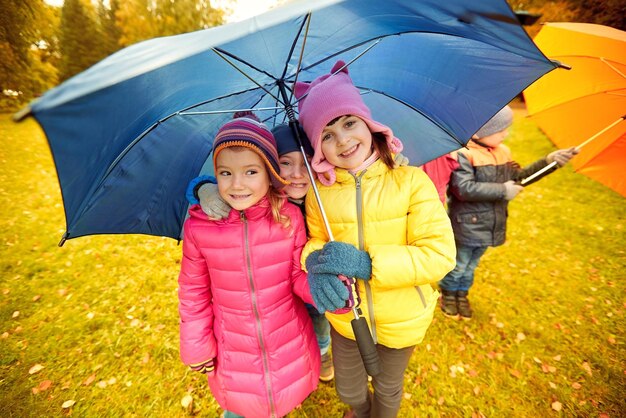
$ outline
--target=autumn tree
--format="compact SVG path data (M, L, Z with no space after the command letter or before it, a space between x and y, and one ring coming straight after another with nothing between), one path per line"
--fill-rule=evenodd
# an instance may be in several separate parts
M98 7L98 17L102 39L101 47L103 55L107 56L115 52L121 48L120 40L121 36L121 32L116 23L116 14L119 9L119 0L108 0L108 7L103 0L99 0Z
M86 69L94 64L102 58L104 54L102 49L101 36L96 23L95 15L95 11L90 1L74 0L65 0L62 9L61 17L60 36L61 61L60 64L60 78L62 81Z
M179 34L198 30L222 24L224 20L224 11L211 6L211 2L207 0L179 0L175 1L165 0L128 0L120 3L116 16L116 23L121 33L120 44L124 46L155 37Z
M24 0L20 1L0 0L0 62L0 110L7 111L15 110L34 97L55 84L57 80L54 59L54 54L56 43L55 35L58 21L53 7L47 5L40 0Z

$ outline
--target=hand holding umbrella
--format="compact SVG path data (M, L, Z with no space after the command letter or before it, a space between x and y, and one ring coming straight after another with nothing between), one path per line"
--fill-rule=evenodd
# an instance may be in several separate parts
M555 151L552 153L548 154L547 158L549 163L547 166L528 177L524 178L520 183L522 186L526 186L546 176L565 164L576 155L579 154L583 147L587 145L618 124L626 119L626 115L619 118L611 124L595 134L584 142L575 147L572 147Z

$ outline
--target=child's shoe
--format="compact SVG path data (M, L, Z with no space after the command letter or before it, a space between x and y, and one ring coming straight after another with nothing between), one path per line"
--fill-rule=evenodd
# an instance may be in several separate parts
M333 380L334 376L334 370L331 356L329 351L321 356L321 364L319 380L323 382L329 382Z
M472 319L472 310L469 301L467 297L468 293L467 291L457 291L457 309L462 319L467 320Z
M442 299L441 308L444 314L449 317L458 318L458 312L456 296L457 292L441 289L442 295Z

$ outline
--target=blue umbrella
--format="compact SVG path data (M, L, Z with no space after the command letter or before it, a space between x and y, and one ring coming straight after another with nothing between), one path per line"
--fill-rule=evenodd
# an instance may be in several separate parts
M296 107L291 91L294 81L310 81L327 72L339 58L348 63L354 84L361 89L375 119L391 127L405 145L405 155L417 166L465 144L477 129L529 84L556 67L533 44L504 0L465 1L461 0L327 0L315 2L297 1L245 21L191 33L145 41L122 50L46 93L15 116L19 120L32 115L45 131L55 163L63 197L67 226L63 240L93 234L137 233L180 238L187 207L184 191L190 179L211 169L208 163L215 131L238 110L251 109L270 125L283 123Z

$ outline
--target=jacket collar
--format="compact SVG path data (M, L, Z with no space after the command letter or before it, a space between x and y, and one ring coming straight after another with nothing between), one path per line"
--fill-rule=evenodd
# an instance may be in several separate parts
M228 216L225 221L229 223L236 222L240 222L242 212L245 216L247 220L256 220L264 217L271 213L271 208L270 203L267 197L263 197L261 200L254 205L242 211L239 211L235 209L231 209Z
M357 177L362 174L361 180L363 180L375 177L382 175L388 171L389 169L380 158L372 164L366 169L356 174ZM348 171L344 169L335 168L336 178L336 183L354 183L355 179L354 175Z

